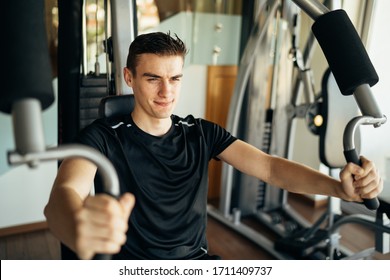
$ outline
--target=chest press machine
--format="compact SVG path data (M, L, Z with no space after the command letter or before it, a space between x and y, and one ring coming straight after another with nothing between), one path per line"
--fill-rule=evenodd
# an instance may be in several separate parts
M242 211L247 205L235 204L237 190L247 186L239 185L241 176L229 166L223 165L221 197L219 209L209 206L209 214L248 238L279 259L333 259L366 258L375 250L382 253L388 253L390 249L390 229L388 221L390 217L390 204L388 200L365 200L364 205L375 213L375 218L364 215L340 215L333 198L329 198L328 211L311 225L291 208L287 201L287 192L267 185L263 182L258 182L258 192L245 197L260 195L261 206L255 205L249 214L276 234L277 238L274 242L241 221ZM344 10L330 11L327 7L317 1L292 1L314 20L312 30L323 51L330 68L324 75L322 101L316 100L314 106L304 107L304 114L311 113L324 115L324 124L314 129L320 138L320 156L322 161L330 170L344 166L346 161L360 164L358 150L360 142L359 133L359 125L371 125L379 127L386 122L386 117L382 114L373 97L370 88L378 82L378 76L353 25ZM241 60L238 76L228 116L227 129L235 135L240 134L239 125L241 120L248 80L253 69L256 52L280 6L280 1L266 1L256 20L259 24L252 32ZM340 247L338 228L346 223L355 223L363 225L375 231L375 248L354 254ZM307 89L310 85L306 69L308 58L311 54L309 49L302 61L298 61L301 81ZM297 110L291 114L287 124L281 124L290 138L291 119L297 116L298 107L294 107L298 97L292 96L292 102L279 110ZM275 107L266 110L264 124L268 127L276 122L272 118L273 109L279 109ZM289 152L287 148L278 155L289 158ZM264 128L263 135L272 134L272 130ZM325 221L329 222L324 230L320 227ZM309 36L309 46L315 40ZM342 105L347 105L349 109L344 111ZM350 103L352 96L356 102ZM342 156L334 155L339 151ZM357 117L359 108L361 115ZM337 115L332 114L339 109ZM287 7L289 1L284 1ZM346 114L340 116L341 111ZM290 145L286 139L286 146Z
M8 75L2 77L2 83L5 87L0 94L0 111L7 114L12 114L15 144L15 150L8 154L9 164L27 164L31 167L37 166L42 161L62 159L73 156L83 157L95 163L101 173L107 192L115 196L119 195L119 185L115 170L107 159L89 148L81 145L64 145L54 148L46 148L44 141L41 113L53 103L54 97L51 85L51 78L49 56L45 37L44 16L44 1L25 2L21 1L6 1L5 25L12 27L5 29L5 36L11 44L6 44L5 68ZM369 89L379 80L353 27L343 11L331 12L314 1L294 1L316 21L313 30L323 49L342 94L348 95L353 94L363 115L355 118L347 125L344 135L344 149L347 160L358 163L358 158L355 147L354 136L359 125L372 125L377 127L383 124L387 119L381 114ZM381 203L376 199L365 203L369 208L374 209L378 208L376 221L372 222L358 217L348 217L338 220L329 231L331 233L344 223L354 222L363 224L375 229L380 237L384 237L383 233L390 233L389 227L384 225L386 212L389 216L388 203ZM225 213L221 216L221 220L231 223L231 210L227 206ZM268 243L252 231L248 231L254 240L260 240L261 246ZM272 248L278 258L290 258L286 254L277 252ZM239 78L245 82L248 73L240 71ZM239 215L235 215L236 219L232 223L233 227L239 226ZM25 32L26 27L32 28L35 32ZM21 72L29 74L23 76L23 82L20 82ZM335 29L331 33L329 27L334 25ZM340 36L333 34L337 30ZM341 32L339 26L345 27ZM351 48L358 51L350 52ZM305 237L311 235L306 232ZM110 256L97 256L104 258ZM345 73L349 74L346 78Z

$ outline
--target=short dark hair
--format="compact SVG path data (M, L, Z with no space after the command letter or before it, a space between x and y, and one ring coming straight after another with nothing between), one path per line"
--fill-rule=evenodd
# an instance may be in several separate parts
M165 33L161 32L151 32L153 33L148 33L137 36L134 40L130 45L127 60L126 67L135 75L139 56L142 54L149 53L155 54L161 56L183 56L183 61L188 51L183 41L174 33L175 37L171 37L170 32Z

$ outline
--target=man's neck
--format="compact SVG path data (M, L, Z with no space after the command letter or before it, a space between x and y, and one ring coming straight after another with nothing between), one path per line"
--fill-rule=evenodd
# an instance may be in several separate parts
M147 133L154 136L162 136L166 134L168 132L172 125L172 121L170 117L161 119L157 118L142 118L133 112L132 115L133 122L137 125L138 128Z

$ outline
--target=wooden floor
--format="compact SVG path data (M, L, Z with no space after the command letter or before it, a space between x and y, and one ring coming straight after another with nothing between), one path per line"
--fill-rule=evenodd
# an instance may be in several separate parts
M60 250L58 242L47 229L27 233L14 235L0 238L0 259L5 260L26 260L30 259L39 260L52 260L60 259ZM275 258L260 247L233 230L210 217L208 223L208 227L209 253L218 255L227 260L241 260L266 259L271 260ZM373 232L360 226L352 225L347 225L342 228L340 232L342 236L341 243L354 252L358 252L374 245L374 239ZM289 201L290 205L305 217L308 221L315 221L325 211L325 207L315 208L311 206L305 201L298 197L292 197ZM390 260L390 254L383 255L376 252L371 259L381 259ZM254 226L260 231L264 232L267 230L258 224Z
M14 235L0 238L0 259L3 260L56 260L60 259L60 249L58 241L54 238L52 234L47 230L39 230L32 232Z
M250 241L237 232L233 231L228 227L213 219L209 218L208 229L208 236L210 251L211 254L218 254L224 259L228 260L233 259L241 260L256 259L264 259L273 260L275 257L256 244ZM351 253L354 254L370 248L374 248L374 232L371 230L360 225L352 224L348 224L340 227L340 245ZM289 204L294 210L311 223L317 221L327 210L326 205L319 207L314 207L305 199L297 195L290 195L289 200ZM271 240L275 240L274 234L268 229L257 221L252 219L242 221L260 232L267 238ZM376 251L369 255L368 259L386 260L390 260L390 253L385 254L381 254Z

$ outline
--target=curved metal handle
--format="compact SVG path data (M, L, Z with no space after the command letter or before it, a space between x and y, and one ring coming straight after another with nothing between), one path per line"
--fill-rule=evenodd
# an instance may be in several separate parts
M119 197L120 193L119 180L115 169L111 162L102 154L91 147L79 144L67 144L57 147L48 149L41 152L37 152L27 153L23 155L14 152L8 153L8 161L12 164L28 164L30 167L38 164L43 161L64 159L70 157L82 157L96 164L101 174L105 190L106 193L114 197ZM105 260L111 259L111 255L105 254L96 254L94 259Z
M356 130L359 125L373 125L378 127L380 123L381 124L385 123L387 119L384 115L382 118L376 118L368 116L358 116L349 121L344 131L343 139L344 155L347 161L348 162L352 162L361 166L361 162L358 154L355 148L354 141L354 137ZM379 200L376 198L372 199L367 199L363 200L364 204L368 209L372 210L376 210L379 206Z

